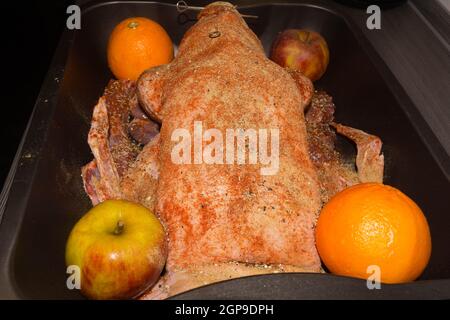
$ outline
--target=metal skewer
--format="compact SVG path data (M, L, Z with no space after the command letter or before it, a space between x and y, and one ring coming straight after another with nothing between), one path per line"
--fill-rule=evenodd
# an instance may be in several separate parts
M203 10L204 8L205 7L193 6L189 6L185 1L181 0L176 3L176 8L179 13L182 13L188 10L199 11ZM259 17L255 15L253 15L241 14L242 17L247 18L252 18L256 19Z

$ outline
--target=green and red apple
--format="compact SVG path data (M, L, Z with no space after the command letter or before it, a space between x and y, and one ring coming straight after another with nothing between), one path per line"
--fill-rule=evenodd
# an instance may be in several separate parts
M126 299L138 296L155 283L158 279L164 267L167 256L167 248L164 229L157 217L148 209L138 204L121 200L108 200L97 205L81 218L71 231L66 246L66 264L79 266L81 273L81 292L90 299Z
M326 70L329 62L329 51L328 46L325 40L319 33L302 29L287 29L280 33L275 40L271 50L270 59L283 67L299 71L312 81L315 81L322 77Z

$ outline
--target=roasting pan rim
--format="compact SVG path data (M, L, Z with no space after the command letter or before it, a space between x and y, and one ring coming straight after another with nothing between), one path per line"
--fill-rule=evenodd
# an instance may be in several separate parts
M399 284L393 284L381 283L381 290L368 290L366 279L360 279L347 276L342 276L329 273L293 272L284 272L282 273L276 273L246 276L217 282L206 285L183 292L169 298L167 300L181 300L200 299L211 300L215 299L236 300L246 299L281 300L326 299L324 300L355 299L401 299L405 298L401 291L410 290L406 299L450 299L450 279L437 279L421 280ZM322 286L321 292L314 294L315 298L299 296L298 290L302 290L306 287L300 287L295 290L287 290L289 296L295 296L290 298L282 295L286 288L285 284L291 282L307 284L311 282L317 282L313 284ZM270 285L272 291L267 295L258 295L257 297L245 294L235 288L230 290L229 287L241 287L246 284L252 286L250 290L265 289ZM350 296L342 298L342 292L347 289L352 289ZM277 280L285 281L284 285L281 283L277 283ZM224 297L224 293L230 295ZM274 299L274 290L276 293ZM283 298L275 298L281 296Z

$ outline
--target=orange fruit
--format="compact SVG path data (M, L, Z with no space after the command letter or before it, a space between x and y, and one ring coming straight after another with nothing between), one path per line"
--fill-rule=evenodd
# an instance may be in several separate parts
M381 282L390 283L400 283L412 281L418 277L424 270L429 260L431 252L431 239L428 223L423 213L414 201L397 189L380 183L365 183L350 187L337 194L324 206L319 217L316 228L316 245L322 261L331 272L336 274L367 279L372 273L368 267L374 265L379 267Z
M163 64L169 63L173 58L173 44L168 34L158 23L149 19L141 17L132 17L124 20L117 25L112 32L109 39L107 51L108 64L111 70L117 79L127 79L136 80L142 72L149 68Z

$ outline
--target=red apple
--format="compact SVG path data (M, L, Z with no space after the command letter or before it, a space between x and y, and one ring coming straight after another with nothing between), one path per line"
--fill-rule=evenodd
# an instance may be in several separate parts
M329 61L329 52L327 44L324 38L319 34L313 31L296 29L289 29L280 33L275 40L272 46L270 57L272 60L281 66L302 72L307 77L312 81L318 80L326 71Z
M90 299L126 299L135 297L141 294L156 282L165 264L167 253L164 229L156 216L145 207L131 202L119 200L107 200L93 208L79 220L71 232L66 245L66 264L79 266L81 273L81 292Z

